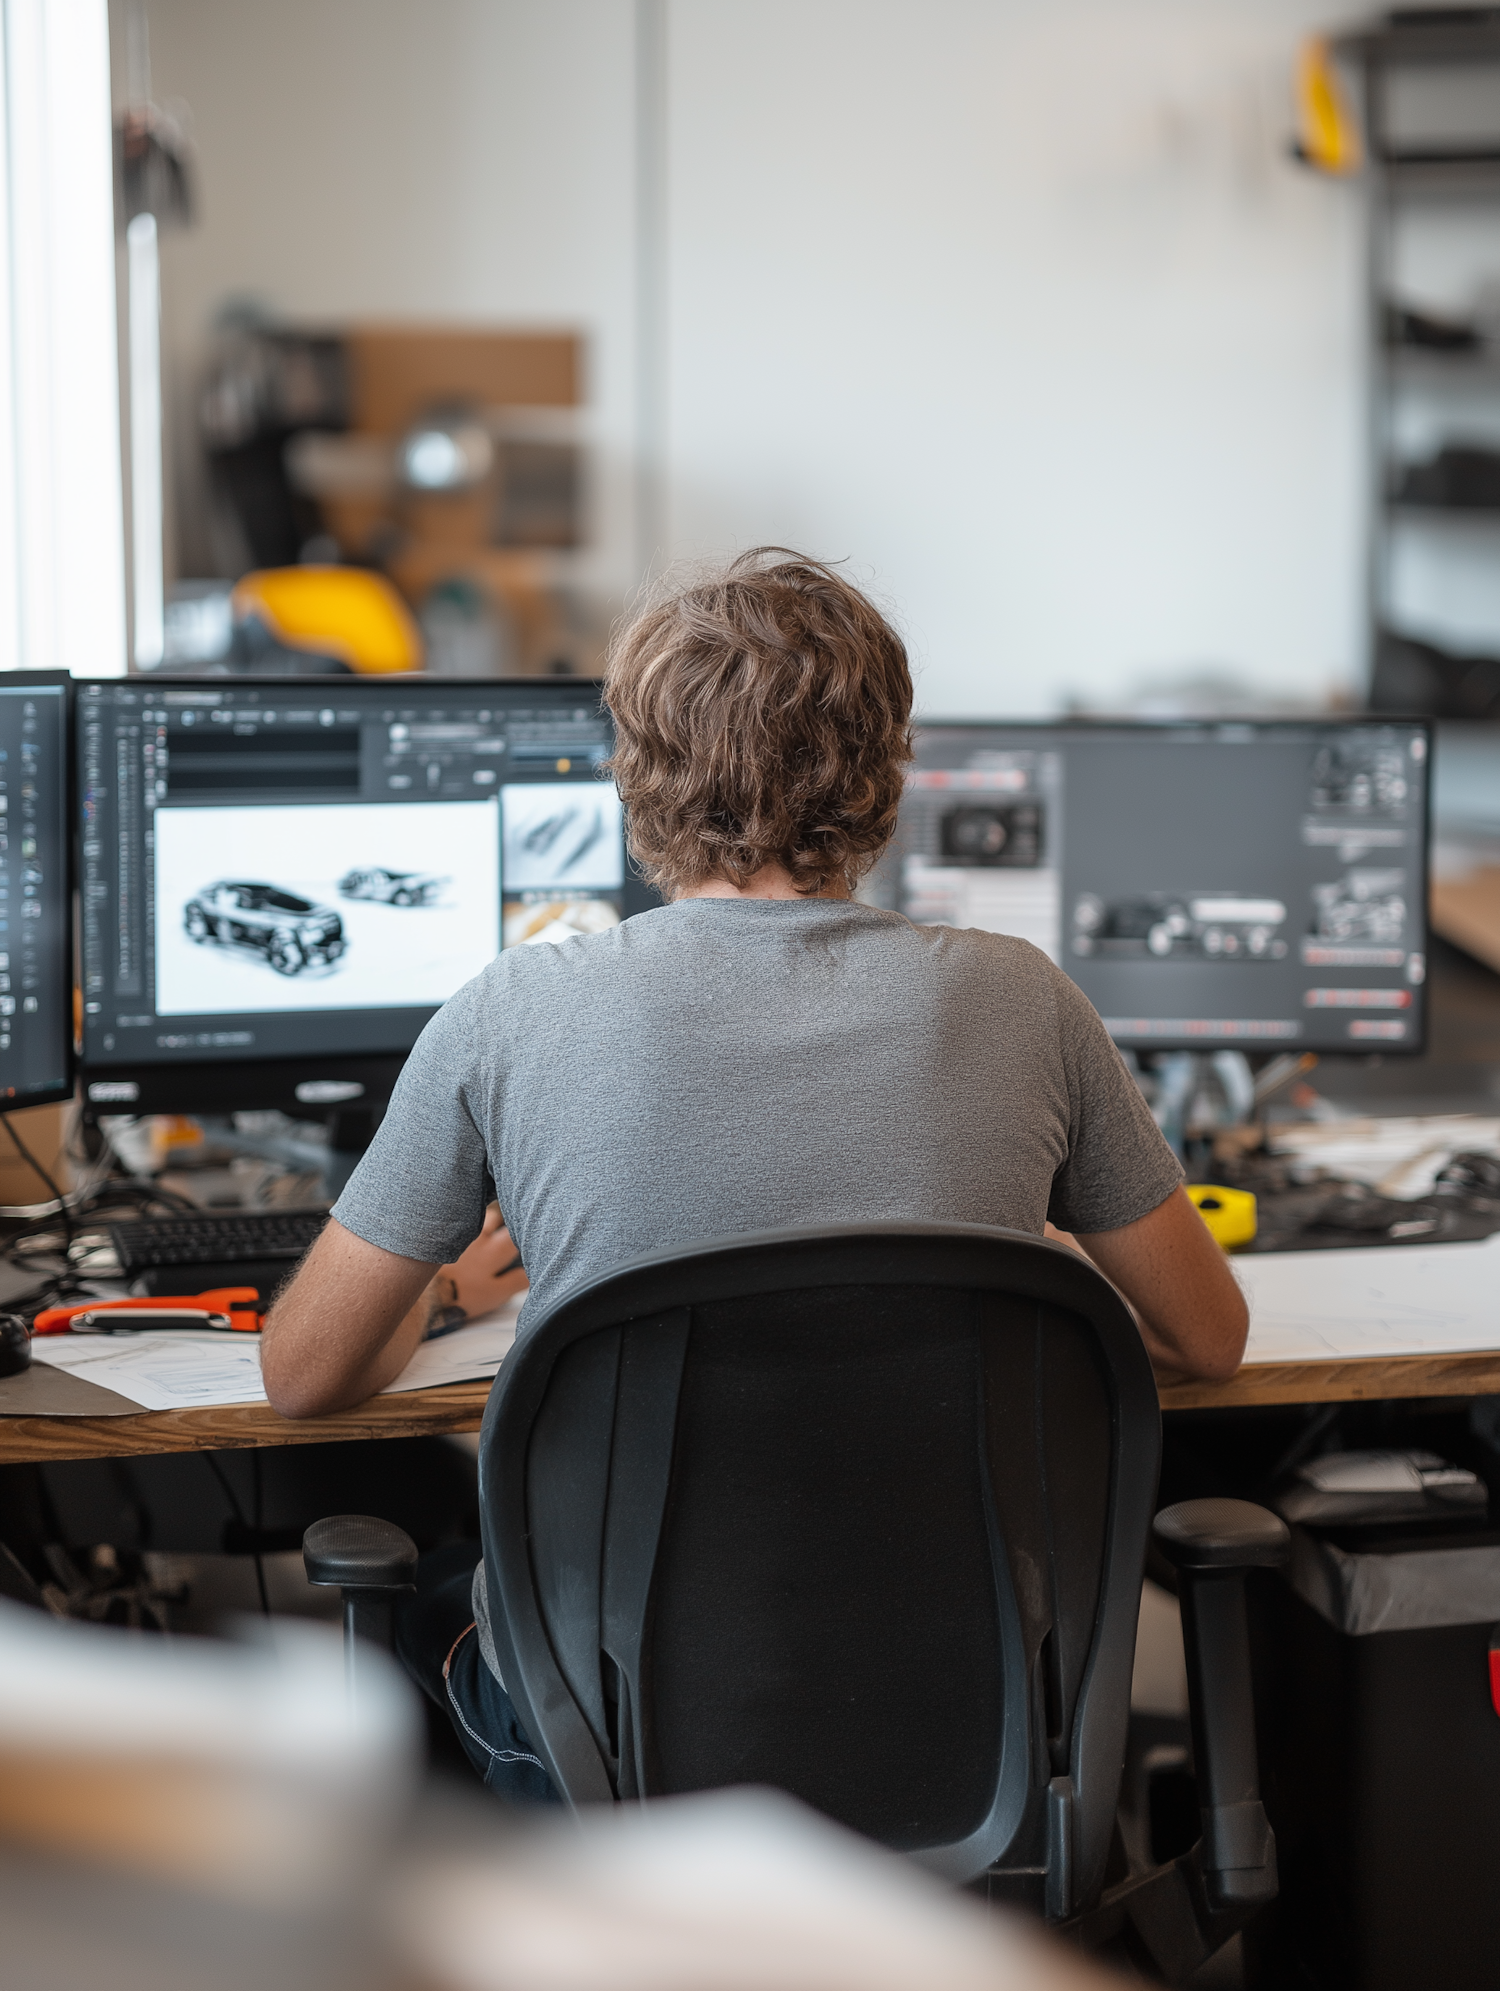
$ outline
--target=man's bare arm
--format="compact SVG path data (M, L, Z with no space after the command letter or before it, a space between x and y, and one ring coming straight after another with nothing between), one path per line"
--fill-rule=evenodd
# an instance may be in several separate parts
M1225 1255L1180 1186L1157 1208L1135 1222L1115 1230L1078 1236L1075 1244L1110 1278L1136 1311L1148 1351L1159 1372L1207 1381L1226 1381L1234 1375L1243 1357L1248 1329L1248 1308Z
M497 1206L491 1204L478 1235L454 1263L438 1268L380 1250L331 1221L266 1321L262 1351L268 1398L287 1417L317 1416L365 1400L398 1376L423 1338L504 1305L529 1283ZM415 1301L410 1300L413 1281L419 1281Z
M432 1308L421 1303L438 1269L431 1264L392 1254L361 1239L331 1218L294 1278L268 1314L262 1334L262 1369L268 1399L281 1414L292 1419L323 1415L362 1402L396 1378L425 1334Z

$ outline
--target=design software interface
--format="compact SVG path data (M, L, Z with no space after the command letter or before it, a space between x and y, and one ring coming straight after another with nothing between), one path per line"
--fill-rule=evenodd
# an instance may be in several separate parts
M70 897L68 867L67 679L60 673L54 682L0 682L0 1099L26 1102L64 1093L70 1085L71 1037Z
M613 742L596 686L580 681L214 681L85 683L77 694L84 1059L90 1067L405 1052L438 1006L505 948L601 930L656 902L627 867L617 791L598 771Z
M1119 1044L1144 1050L1194 1046L1363 1052L1421 1049L1424 1017L1428 731L1417 723L1345 722L1113 726L937 725L921 728L895 841L872 882L874 897L917 921L1018 934L1041 948L1085 991Z

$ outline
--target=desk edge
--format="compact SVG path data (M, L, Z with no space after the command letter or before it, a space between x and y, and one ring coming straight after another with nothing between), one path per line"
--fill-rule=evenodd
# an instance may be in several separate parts
M1159 1384L1162 1410L1229 1408L1390 1399L1500 1394L1500 1349L1476 1352L1392 1357L1360 1357L1318 1362L1247 1363L1230 1382L1220 1384L1185 1381Z
M0 1464L27 1463L429 1435L478 1430L492 1385L487 1380L379 1396L350 1410L320 1418L287 1421L265 1403L210 1406L96 1418L65 1416L0 1417Z

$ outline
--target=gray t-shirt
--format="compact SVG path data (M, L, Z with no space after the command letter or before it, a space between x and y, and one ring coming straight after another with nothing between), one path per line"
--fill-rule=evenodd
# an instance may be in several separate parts
M507 951L453 997L426 1028L411 1054L380 1130L333 1211L340 1224L380 1248L435 1264L453 1260L478 1232L491 1182L532 1283L521 1330L568 1291L648 1251L783 1227L870 1221L975 1222L1040 1233L1045 1219L1084 1234L1123 1226L1155 1208L1181 1179L1178 1166L1091 1004L1038 950L1016 938L924 925L855 902L689 899L645 913L607 932Z
M856 902L687 899L641 915L608 932L507 951L444 1006L415 1045L378 1134L333 1211L342 1226L385 1250L436 1264L453 1260L479 1231L491 1182L532 1284L520 1331L570 1290L648 1252L745 1233L861 1221L976 1222L1041 1234L1044 1219L1083 1234L1121 1227L1158 1206L1182 1174L1095 1011L1075 985L1026 941L977 931L923 926ZM480 1564L473 1596L484 1658L497 1673Z

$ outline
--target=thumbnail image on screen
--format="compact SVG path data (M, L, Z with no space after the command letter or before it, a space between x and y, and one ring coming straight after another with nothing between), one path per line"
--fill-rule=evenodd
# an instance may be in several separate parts
M626 866L618 795L598 769L611 747L609 720L591 683L415 679L333 682L158 679L84 685L79 695L84 1051L90 1072L161 1062L290 1059L406 1051L434 1010L508 945L554 941L614 924L655 901Z
M68 861L68 678L62 673L8 675L0 679L0 1101L24 1106L67 1096L72 1076L71 888Z
M1329 722L1047 726L932 723L920 728L896 837L872 884L875 898L919 921L1018 934L1044 950L1089 995L1118 1043L1135 1048L1213 1047L1417 1051L1424 1040L1428 730L1419 723Z
M622 807L613 786L581 790L576 783L508 784L501 792L505 894L503 924L505 946L560 939L574 932L596 932L618 923L622 917L625 874Z

